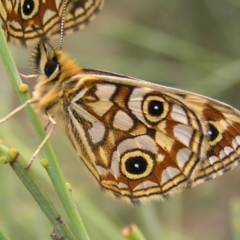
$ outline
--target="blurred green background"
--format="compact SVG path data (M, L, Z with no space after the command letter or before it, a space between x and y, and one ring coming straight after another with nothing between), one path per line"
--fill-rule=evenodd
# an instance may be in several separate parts
M149 1L137 0L124 0L120 1L106 0L105 7L93 22L85 29L64 38L63 49L69 53L83 67L115 72L166 85L196 92L220 100L240 109L240 2L232 0L200 0L196 1L186 0L153 0ZM62 131L57 127L51 139L66 181L71 183L73 190L73 196L85 223L91 239L97 240L116 239L122 239L120 232L123 227L130 223L136 223L142 231L147 240L176 239L185 239L200 240L204 239L219 240L233 239L231 208L233 202L240 197L240 171L239 167L221 177L175 196L164 202L150 202L137 207L112 199L99 189L95 181L82 163L77 159ZM52 229L47 220L37 205L8 165L0 165L0 226L8 234L11 239L33 239L37 240L48 239ZM8 146L15 146L26 159L30 158L39 143L28 119L23 111L7 122L0 126L0 136ZM4 70L0 62L1 87L0 92L1 105L0 110L0 119L20 104ZM26 74L32 73L28 63L29 55L31 50L18 47L10 47L20 72ZM41 153L35 161L32 167L60 210L61 206L49 183L47 175L40 165L39 160L44 157ZM35 80L24 80L33 89ZM54 46L58 47L59 39L51 42Z

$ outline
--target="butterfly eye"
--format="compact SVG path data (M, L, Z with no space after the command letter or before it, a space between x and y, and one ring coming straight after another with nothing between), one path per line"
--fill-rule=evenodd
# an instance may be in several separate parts
M126 153L122 156L121 160L122 164L121 165L121 169L124 175L129 179L140 179L140 178L148 176L151 172L154 164L153 165L154 161L152 154L144 151L144 152L140 150L135 150Z
M54 59L50 60L48 60L44 68L44 73L45 73L47 77L49 77L55 72L59 69L59 65L57 61Z
M166 115L169 107L168 106L168 105L164 99L158 96L152 95L150 95L146 97L143 102L143 112L146 119L150 124L158 124Z

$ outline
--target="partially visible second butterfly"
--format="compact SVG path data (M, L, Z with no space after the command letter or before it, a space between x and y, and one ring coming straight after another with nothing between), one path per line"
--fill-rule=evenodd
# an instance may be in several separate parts
M23 45L27 46L36 44L41 39L50 39L59 37L59 34L62 20L64 4L66 4L66 10L64 22L64 34L68 34L78 29L82 29L87 23L93 19L95 15L102 7L104 3L104 0L0 0L0 14L1 24L5 32L8 42L15 45Z

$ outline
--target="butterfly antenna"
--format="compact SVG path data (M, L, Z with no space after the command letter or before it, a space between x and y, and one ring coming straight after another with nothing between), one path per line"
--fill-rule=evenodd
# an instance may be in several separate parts
M61 51L63 43L64 29L65 20L66 12L66 5L67 3L66 2L68 1L64 0L63 3L63 7L61 19L60 28L60 41L59 48Z

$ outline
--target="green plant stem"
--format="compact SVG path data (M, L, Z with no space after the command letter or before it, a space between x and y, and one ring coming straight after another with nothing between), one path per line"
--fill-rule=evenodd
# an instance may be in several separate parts
M10 149L0 143L0 159L2 163L10 163L10 165L14 171L28 190L34 198L51 223L54 227L56 232L57 239L69 239L74 240L75 238L61 218L59 213L50 199L34 175L31 169L26 169L27 162L24 159L15 149Z
M77 211L72 204L70 197L68 192L61 172L55 155L52 148L50 143L48 141L43 148L44 153L49 162L49 169L48 173L52 183L60 199L65 210L68 215L75 234L77 239L82 240L89 240L88 234L80 216ZM4 34L2 29L0 29L0 56L5 67L8 75L13 86L16 91L21 102L23 103L30 99L29 93L25 93L23 94L19 92L19 87L22 83L18 72L14 62L11 56L5 39ZM43 141L46 135L45 131L37 115L31 106L27 106L25 109L30 120L40 140Z

